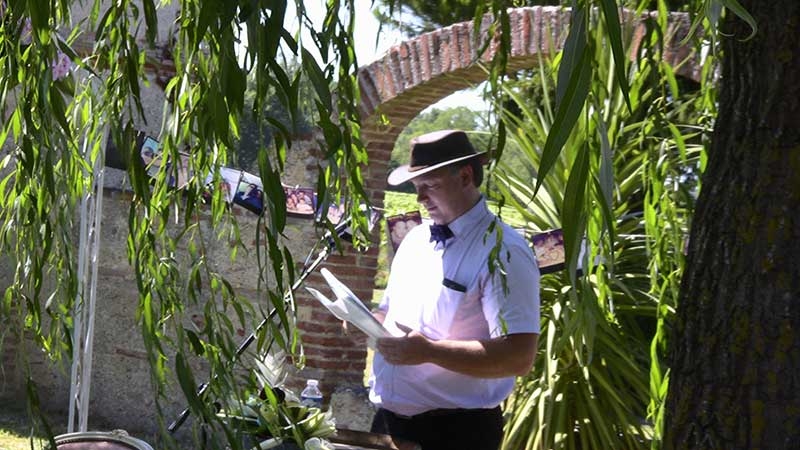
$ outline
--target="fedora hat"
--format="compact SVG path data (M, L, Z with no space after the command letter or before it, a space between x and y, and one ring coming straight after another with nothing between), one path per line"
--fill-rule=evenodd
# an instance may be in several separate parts
M410 164L402 165L391 172L387 180L390 185L399 185L416 177L454 163L467 160L471 158L480 157L482 165L487 163L486 152L477 152L469 140L465 132L460 130L442 130L421 135L412 139L411 144Z

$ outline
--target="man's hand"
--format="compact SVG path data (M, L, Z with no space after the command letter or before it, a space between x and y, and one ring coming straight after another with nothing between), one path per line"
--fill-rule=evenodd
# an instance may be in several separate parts
M395 365L415 365L430 361L428 359L431 353L432 343L427 337L416 331L411 331L402 337L381 338L377 340L377 350L388 363Z

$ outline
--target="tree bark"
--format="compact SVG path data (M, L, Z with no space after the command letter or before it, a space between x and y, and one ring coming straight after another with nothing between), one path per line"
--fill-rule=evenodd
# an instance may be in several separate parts
M718 116L692 228L687 264L674 326L670 338L670 358L671 376L665 415L665 448L708 449L786 449L800 446L800 269L800 128L800 2L796 0L769 1L739 0L758 22L757 36L745 41L751 29L728 10L722 27L723 55Z

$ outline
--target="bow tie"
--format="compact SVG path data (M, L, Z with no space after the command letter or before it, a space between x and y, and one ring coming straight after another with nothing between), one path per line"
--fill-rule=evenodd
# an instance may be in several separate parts
M454 236L452 232L447 225L439 225L435 224L430 226L430 234L431 232L430 242L435 242L444 244L446 240Z

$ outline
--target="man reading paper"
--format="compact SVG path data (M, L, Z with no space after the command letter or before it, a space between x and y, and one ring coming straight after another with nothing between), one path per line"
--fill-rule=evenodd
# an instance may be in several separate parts
M418 442L424 450L468 449L475 450L497 450L502 438L502 414L499 406L512 390L515 377L529 373L536 355L539 327L539 272L533 255L524 238L489 211L479 187L482 182L485 153L477 153L464 132L446 129L412 139L411 162L390 173L389 184L396 185L411 180L417 192L417 200L427 211L435 225L416 227L408 233L395 255L384 297L374 314L395 337L379 338L370 383L370 399L379 407L373 422L372 431ZM502 231L499 251L494 270L489 268L491 250L498 244L498 228Z

